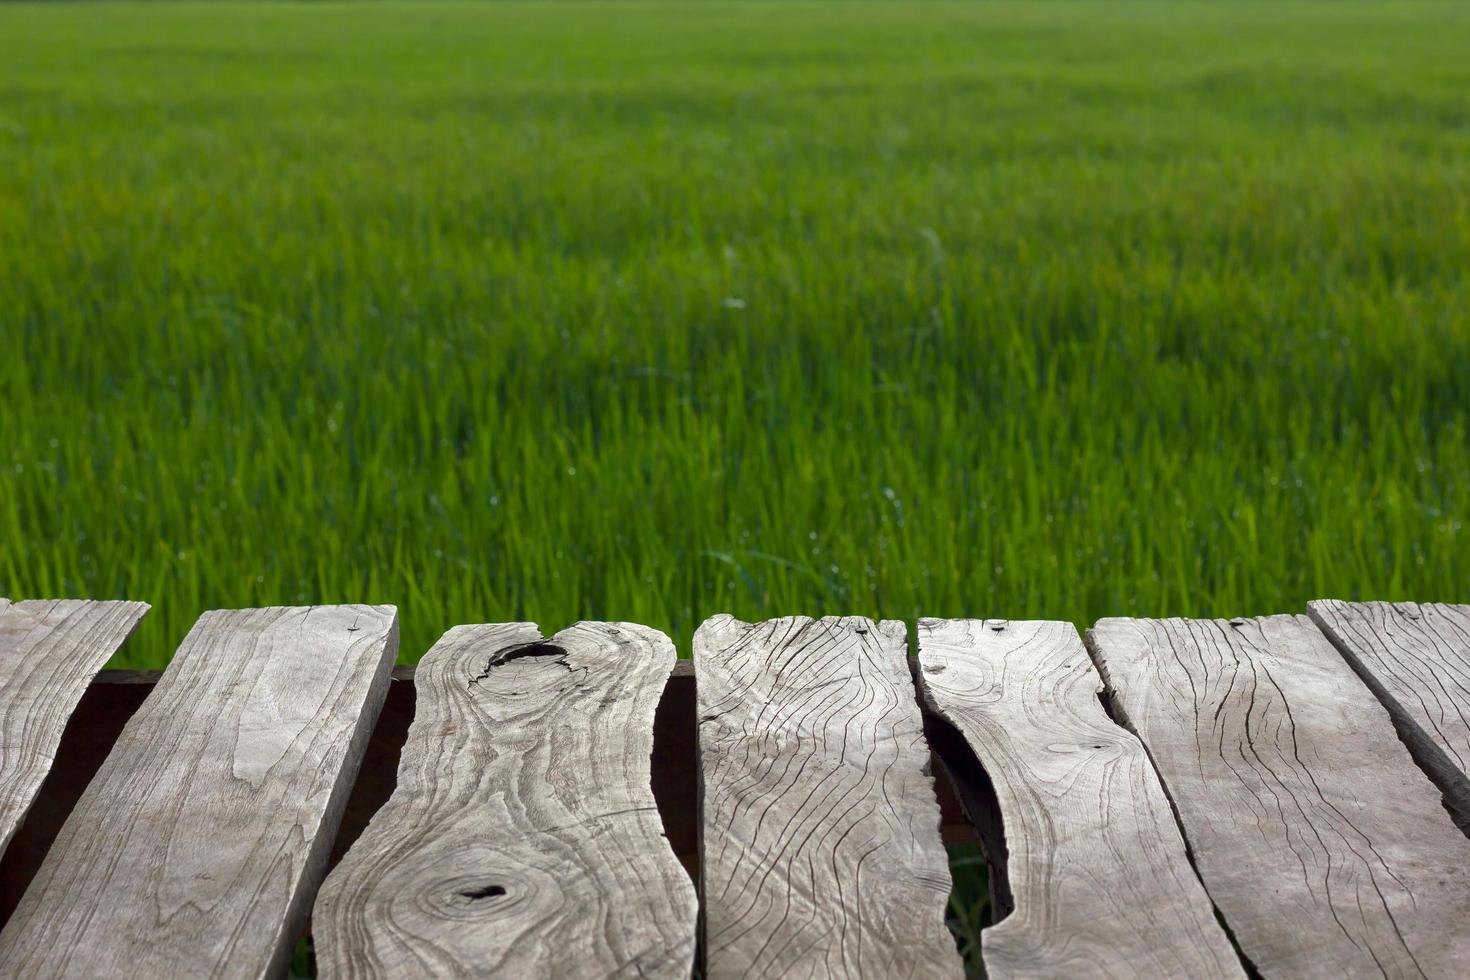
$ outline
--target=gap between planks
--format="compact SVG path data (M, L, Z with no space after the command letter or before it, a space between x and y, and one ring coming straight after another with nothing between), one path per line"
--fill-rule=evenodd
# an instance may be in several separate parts
M1470 605L1367 602L1362 604L1320 599L1309 603L1309 615L1388 711L1402 740L1417 762L1444 793L1445 804L1461 829L1470 835Z

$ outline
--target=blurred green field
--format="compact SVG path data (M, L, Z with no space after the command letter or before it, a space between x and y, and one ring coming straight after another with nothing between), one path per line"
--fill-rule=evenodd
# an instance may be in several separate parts
M1313 596L1470 600L1470 6L1459 4L1102 3L226 4L0 5L0 595L134 597L157 607L119 663L159 666L203 608L364 600L400 605L407 662L457 622L532 619L552 631L580 617L635 619L668 630L685 653L693 627L713 612L1094 618L1114 614L1235 614L1298 610Z

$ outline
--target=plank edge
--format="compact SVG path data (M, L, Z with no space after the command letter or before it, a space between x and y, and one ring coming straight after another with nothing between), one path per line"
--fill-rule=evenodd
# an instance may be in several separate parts
M1325 611L1329 603L1351 606L1373 604L1320 599L1308 601L1307 614L1314 625L1386 710L1398 737L1415 763L1440 792L1442 804L1459 830L1470 838L1470 776L1460 770L1428 732L1423 729L1403 705L1333 626Z
M343 756L343 761L323 811L317 832L307 853L296 889L278 922L274 949L265 976L286 977L298 942L305 934L318 891L328 871L329 860L346 808L356 784L359 772L387 696L399 642L400 625L396 607L387 606L391 611L391 621L375 671Z

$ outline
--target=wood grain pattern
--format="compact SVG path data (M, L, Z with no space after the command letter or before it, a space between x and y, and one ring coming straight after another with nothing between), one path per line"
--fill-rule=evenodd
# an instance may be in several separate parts
M694 965L698 908L695 888L666 841L651 788L653 717L676 657L671 642L660 632L628 623L580 623L543 642L534 624L460 626L446 634L417 667L418 706L402 755L397 790L324 884L313 916L319 968L323 977L687 977Z
M10 843L53 764L65 727L94 676L131 635L149 607L144 603L77 600L32 600L15 603L0 599L0 851Z
M104 765L70 816L0 939L0 976L93 977L252 977L283 972L302 928L360 757L386 689L398 637L393 607L330 606L208 612L193 627L150 697L129 721Z
M1098 697L1104 686L1071 623L926 619L918 627L922 687L931 706L961 731L992 781L1003 819L1014 913L982 933L983 957L988 977L1245 977L1244 971L1191 864L1168 801L1140 741L1106 716Z
M706 975L710 977L958 977L962 971L955 944L943 921L951 884L918 706L908 664L904 624L855 618L787 618L751 625L720 615L704 623L694 638L703 792L703 894L705 906Z
M1470 842L1454 827L1435 790L1396 737L1387 713L1306 616L1277 616L1248 620L1101 620L1088 636L1119 717L1140 734L1175 806L1205 886L1246 955L1263 975L1301 977L1463 977L1470 966L1470 932L1464 922L1470 903Z
M1463 830L1470 834L1470 605L1402 603L1350 603L1328 600L1309 602L1309 614L1388 710L1413 757L1445 793L1445 801Z

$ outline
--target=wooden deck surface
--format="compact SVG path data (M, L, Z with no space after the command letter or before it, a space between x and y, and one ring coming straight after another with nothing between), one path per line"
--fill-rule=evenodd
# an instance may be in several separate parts
M1089 633L1090 642L1122 722L1142 737L1176 808L1203 884L1252 964L1266 976L1314 977L1462 975L1470 960L1470 841L1455 827L1437 790L1396 737L1389 715L1306 616L1274 616L1247 620L1103 620Z
M0 602L0 976L281 976L300 935L313 932L321 976L763 976L960 976L961 962L942 921L950 884L943 843L978 841L986 848L1001 918L983 934L984 968L998 976L1470 977L1470 605L1313 602L1307 615L1225 620L1103 619L1082 640L1069 623L923 619L912 650L903 624L856 618L709 621L682 662L664 636L637 624L581 623L545 640L533 623L455 627L415 669L393 669L397 622L391 607L244 610L206 613L165 672L99 671L147 611L140 603Z
M984 960L990 977L1105 975L1244 977L1242 968L1187 857L1185 844L1142 742L1109 719L1098 697L1104 686L1071 623L923 619L919 625L919 662L923 694L935 710L959 730L992 781L1007 842L1006 866L1015 912L983 934Z

